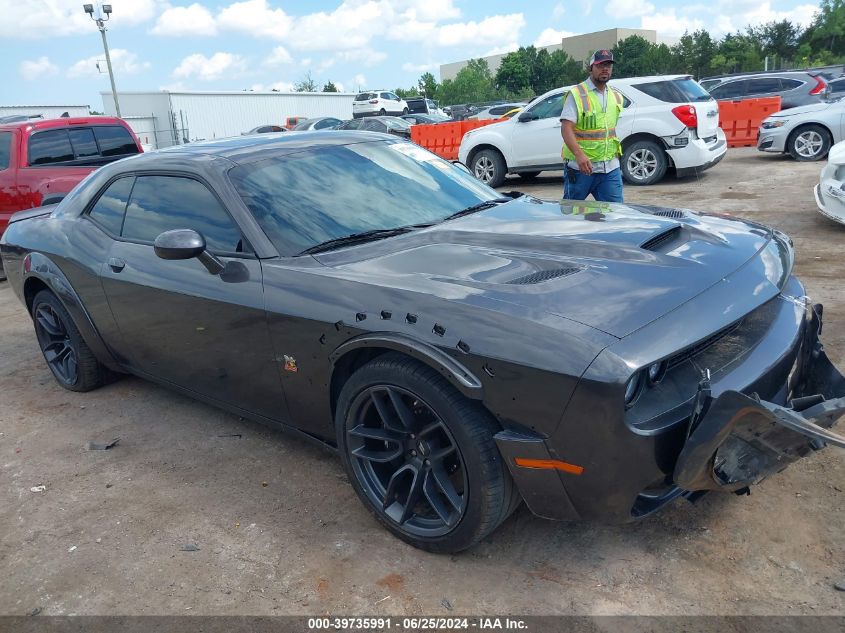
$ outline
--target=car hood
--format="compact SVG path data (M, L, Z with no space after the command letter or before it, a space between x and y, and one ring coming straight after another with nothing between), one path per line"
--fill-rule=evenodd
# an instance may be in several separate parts
M546 202L524 197L491 209L394 238L315 255L316 260L333 269L331 274L363 282L438 295L450 300L471 301L476 297L519 305L532 312L540 311L573 320L621 338L669 312L724 279L754 257L773 237L768 228L725 216L697 214L689 211L630 205L572 201Z
M817 113L833 107L837 104L835 103L816 103L814 104L800 106L783 110L771 115L770 118L780 118L808 114Z

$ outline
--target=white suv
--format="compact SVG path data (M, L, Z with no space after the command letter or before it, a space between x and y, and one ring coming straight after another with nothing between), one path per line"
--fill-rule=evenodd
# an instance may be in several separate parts
M353 102L352 111L353 118L359 118L367 116L402 115L408 113L408 106L406 102L392 92L386 91L373 91L359 93Z
M671 166L677 177L698 173L718 163L725 155L727 148L725 133L719 128L718 105L706 91L688 75L669 75L611 80L610 85L623 95L625 107L616 127L624 152L621 162L623 176L629 184L648 185L659 181ZM507 173L515 173L526 179L534 178L542 171L563 169L561 127L560 117L563 98L569 86L550 91L536 99L522 112L509 120L469 131L463 137L459 151L459 160L469 167L476 177L492 186L501 186Z

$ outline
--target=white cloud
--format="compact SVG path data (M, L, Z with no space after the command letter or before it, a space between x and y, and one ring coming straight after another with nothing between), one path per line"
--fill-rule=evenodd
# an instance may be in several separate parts
M535 47L547 46L556 44L560 46L562 38L570 37L576 34L575 33L562 30L556 30L551 28L547 28L541 32L534 42Z
M402 65L402 70L407 73L419 73L430 72L438 69L440 65L439 63L415 64L409 62Z
M303 67L308 67L312 65L312 59L310 58L303 58L299 64Z
M655 9L654 5L644 0L610 0L605 7L606 14L616 19L622 19L647 15L653 13Z
M312 13L298 18L288 40L293 48L316 51L329 50L350 50L366 46L374 35L383 31L390 20L393 10L386 2L347 0L330 13L322 12Z
M565 13L565 9L562 3L558 3L553 10L553 15L554 19L559 20Z
M366 77L362 74L356 74L352 79L350 83L358 89L367 89L367 82Z
M82 8L82 3L76 0L54 0L38 2L23 2L19 0L0 0L0 38L19 39L41 39L96 32L96 27ZM131 26L153 19L161 0L112 0L113 12L109 20L110 27Z
M234 3L220 11L217 20L219 28L242 32L252 36L276 39L286 39L290 31L293 20L282 8L276 9L271 8L266 0L248 0Z
M696 30L704 28L705 24L701 19L684 16L678 16L673 8L666 11L655 13L641 18L641 28L656 30L660 35L675 36L683 35L687 31L691 33Z
M216 80L224 76L235 77L242 75L247 67L246 60L240 55L222 52L218 52L208 58L198 53L185 57L173 72L173 76L179 78L188 78L195 76L202 81L211 81Z
M32 81L44 77L56 75L59 71L58 66L52 63L47 56L43 56L35 60L24 60L19 66L19 73L26 81Z
M151 33L162 36L211 36L216 35L217 29L215 20L211 13L202 5L195 3L187 7L171 7L164 11L159 17Z
M434 22L460 18L461 14L460 9L454 6L453 0L405 0L407 1L391 3L405 16L413 14L417 18L423 21L432 21Z
M439 28L436 43L440 46L454 46L471 43L484 42L488 44L503 44L516 38L521 30L525 25L525 19L522 13L490 16L479 22L456 23L443 26Z
M494 55L503 55L512 52L517 51L520 45L516 42L510 42L510 43L500 46L494 48L487 51L483 53L480 57L486 57Z
M147 62L139 62L136 54L123 49L110 49L110 55L113 71L118 82L121 75L128 75L137 74L150 68L151 64ZM71 78L82 77L94 77L108 74L107 66L104 55L100 53L78 61L67 70L67 77ZM97 66L99 63L99 71Z
M281 66L293 63L293 60L289 52L282 46L275 47L270 55L265 59L263 63L265 66L272 67Z

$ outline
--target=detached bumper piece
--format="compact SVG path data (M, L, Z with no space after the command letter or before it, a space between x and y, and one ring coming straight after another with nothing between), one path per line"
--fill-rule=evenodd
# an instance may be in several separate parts
M819 339L822 326L822 306L817 304L808 310L801 350L789 382L790 402L780 405L759 399L756 394L746 395L736 391L725 391L715 399L710 394L709 375L700 383L686 442L674 469L674 482L687 491L716 490L744 492L747 488L828 444L845 449L845 438L830 429L845 412L845 378L829 360Z

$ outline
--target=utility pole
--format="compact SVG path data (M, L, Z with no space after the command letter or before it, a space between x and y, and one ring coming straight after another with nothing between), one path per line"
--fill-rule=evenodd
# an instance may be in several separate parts
M95 18L93 4L84 4L83 9L96 24L101 34L103 43L110 82L117 117L120 118L121 114L114 78L107 40L105 22L109 19L113 7L109 4L102 4L102 14L106 16L104 20L102 16Z

